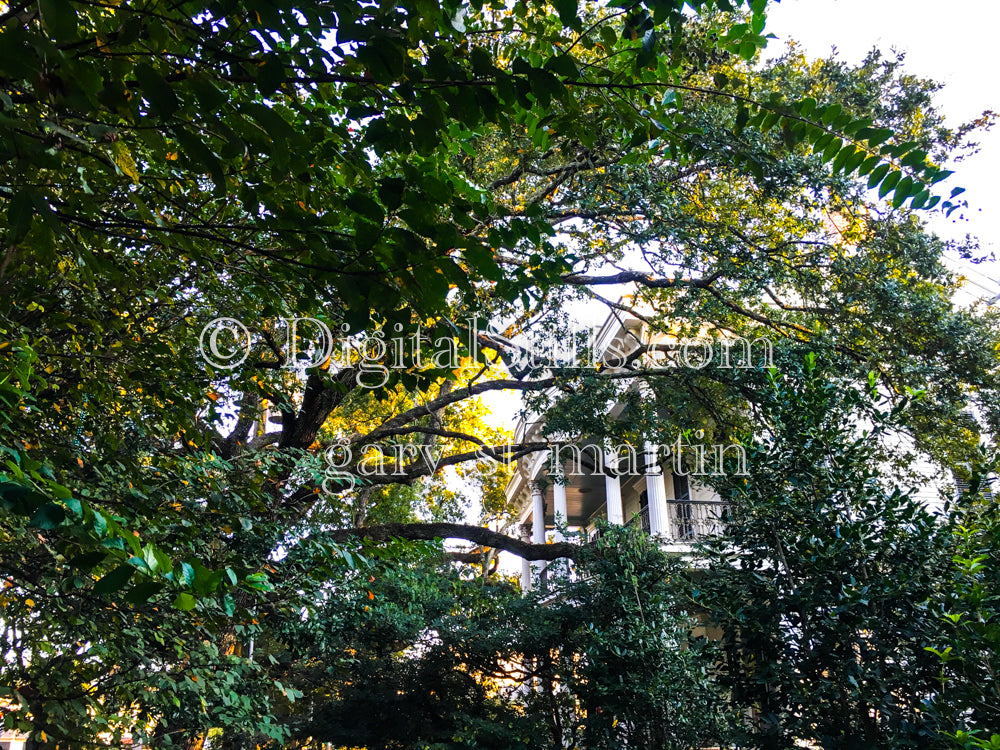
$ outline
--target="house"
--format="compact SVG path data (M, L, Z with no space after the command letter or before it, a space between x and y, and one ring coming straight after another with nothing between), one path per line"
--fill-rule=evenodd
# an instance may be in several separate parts
M695 475L704 474L706 458L717 467L733 459L745 472L745 457L741 446L702 446L679 443L668 447L644 440L642 445L610 445L596 436L581 435L564 442L549 440L550 448L521 459L506 489L506 500L516 508L522 539L536 543L563 540L568 532L582 534L591 540L598 531L595 523L600 518L612 524L632 523L660 541L667 551L685 554L697 538L721 531L726 515L726 505L712 489L698 482ZM684 343L667 334L654 333L636 317L613 314L592 336L590 357L611 371L651 344L671 352L681 366L697 366L707 356L700 340L689 352ZM522 420L516 429L515 444L543 441L544 419L537 417ZM730 363L749 365L754 343L729 341L719 353ZM527 591L535 584L545 585L548 566L522 561L522 588ZM619 418L626 406L619 402L611 406L610 417ZM685 447L688 451L687 461L682 459ZM692 448L696 467L691 468Z

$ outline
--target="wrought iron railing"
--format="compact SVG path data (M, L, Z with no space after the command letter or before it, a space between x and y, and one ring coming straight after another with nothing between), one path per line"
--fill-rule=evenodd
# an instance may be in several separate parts
M667 544L690 544L698 540L723 533L729 520L729 507L727 503L716 501L692 500L668 500L667 505L667 528L659 533L658 538ZM560 582L581 580L575 566L565 559L545 562L535 573L535 585L552 597L559 595ZM651 533L648 507L644 507L627 522L638 526L646 535ZM593 541L595 537L589 534L588 541Z
M651 530L648 507L644 507L629 520L629 524L636 526L645 534L649 534Z
M665 536L669 541L688 542L723 533L728 520L728 504L716 501L680 500L668 503L668 527Z
M724 531L728 518L728 504L718 501L688 500L669 500L667 504L667 528L660 531L660 537L666 541L674 543L689 543L699 539L720 534ZM651 530L648 507L644 507L629 522L638 525L643 532L649 534Z

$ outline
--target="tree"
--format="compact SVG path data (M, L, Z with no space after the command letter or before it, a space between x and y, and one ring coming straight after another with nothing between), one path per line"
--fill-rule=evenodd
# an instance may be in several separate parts
M800 373L774 374L763 439L747 462L756 466L749 479L732 478L726 483L732 507L728 531L710 551L714 563L697 597L725 632L726 658L719 664L725 684L732 686L735 704L753 710L752 744L763 747L789 747L796 739L817 741L824 747L910 747L933 741L936 728L927 721L925 706L935 692L936 659L927 650L928 602L939 601L947 564L947 535L925 509L885 475L879 449L880 439L894 428L902 408L885 413L860 389L825 376L811 356Z
M583 555L579 545L529 545L504 534L501 503L492 502L497 529L414 518L415 483L482 453L508 459L545 446L491 447L505 438L467 424L462 406L471 396L506 388L568 396L552 414L552 427L665 430L665 419L710 417L720 436L750 419L760 372L662 372L651 378L660 402L617 428L603 423L599 396L644 373L519 364L512 334L554 326L562 302L628 280L659 310L652 325L772 332L792 359L807 345L858 373L876 366L893 394L932 376L936 382L914 427L928 444L948 445L941 423L977 398L995 424L995 331L981 318L950 310L938 242L926 236L911 211L958 205L931 194L946 155L961 147L967 131L946 132L929 104L926 84L898 78L892 65L810 67L794 56L760 72L747 65L765 40L763 2L737 12L724 0L688 13L671 3L588 6L392 4L131 3L112 6L49 0L5 5L0 61L5 232L0 274L5 398L2 562L13 610L5 618L5 645L19 650L18 667L5 670L17 709L7 714L42 742L84 742L105 725L195 745L208 727L238 728L277 740L288 735L272 713L289 694L250 659L250 643L267 636L266 618L311 606L327 583L355 575L357 539L456 537L540 559ZM326 451L340 438L356 452L377 445L404 463L350 494L345 484L327 483ZM206 323L222 315L253 324L251 354L239 369L198 356ZM300 363L278 319L313 317L350 345L345 356ZM388 335L421 331L398 367L377 345L376 326ZM892 194L893 211L870 206L862 183ZM470 332L470 319L502 321L505 336ZM827 208L839 217L841 240L820 235ZM405 459L418 438L447 453ZM735 392L741 399L721 414L710 410Z
M558 594L536 592L525 598L511 581L471 579L452 568L439 570L440 556L427 556L417 565L377 565L326 600L314 619L289 618L277 655L303 653L303 667L296 671L314 704L300 714L295 736L336 745L386 748L533 747L621 747L624 743L647 747L698 747L727 738L731 719L722 696L710 685L704 643L691 638L691 616L685 612L679 564L633 528L608 528L599 543L582 559L574 579L558 578Z
M928 640L935 642L926 649L940 658L939 688L931 705L931 714L957 747L986 748L997 745L1000 726L997 722L996 704L1000 689L994 664L998 631L997 543L998 539L996 501L986 488L986 480L997 465L997 459L984 448L979 460L969 467L968 484L957 499L958 505L952 517L952 555L951 579L943 582L942 596L932 609L943 629L932 632Z

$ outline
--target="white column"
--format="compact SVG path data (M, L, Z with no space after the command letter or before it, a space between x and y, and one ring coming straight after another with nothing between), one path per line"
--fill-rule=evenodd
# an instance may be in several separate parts
M645 445L644 460L645 465L646 485L650 525L650 532L653 536L669 534L669 522L665 484L662 470L659 464L657 445L647 441Z
M532 483L530 486L532 501L532 543L541 544L545 543L544 502L542 491L540 487L537 483Z
M565 541L565 537L559 529L558 524L568 524L568 517L566 491L566 484L554 483L553 488L555 521L557 525L554 536L555 541Z
M522 592L527 592L531 590L531 583L532 575L531 564L529 560L522 558L521 575L521 580ZM525 541L530 541L530 534L524 526L521 530L521 538Z
M542 491L540 487L537 483L531 482L530 489L532 500L532 528L531 541L536 544L545 544L544 504ZM545 563L539 561L535 561L530 563L531 570L536 574L541 570Z
M616 472L618 465L618 457L609 452L606 453L605 470L606 511L608 524L620 525L624 523L620 478Z

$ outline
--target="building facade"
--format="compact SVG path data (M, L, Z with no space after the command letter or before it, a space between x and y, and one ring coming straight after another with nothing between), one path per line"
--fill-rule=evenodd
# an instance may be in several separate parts
M517 509L520 533L523 539L536 543L565 540L569 534L592 540L598 532L597 521L603 520L610 524L636 524L646 533L658 539L667 551L686 553L697 538L720 532L726 517L726 506L715 492L698 481L679 461L680 452L644 439L639 445L615 445L578 435L571 441L550 443L550 448L521 459L506 489L507 501ZM596 333L591 341L593 360L612 367L653 343L672 343L669 336L651 336L648 327L635 318L612 315ZM518 424L514 443L543 442L544 418L527 418ZM545 583L547 569L552 566L522 562L522 589ZM618 403L610 406L611 419L620 418L625 405Z

